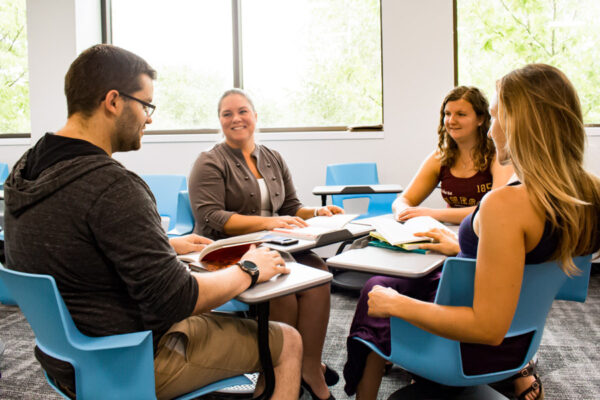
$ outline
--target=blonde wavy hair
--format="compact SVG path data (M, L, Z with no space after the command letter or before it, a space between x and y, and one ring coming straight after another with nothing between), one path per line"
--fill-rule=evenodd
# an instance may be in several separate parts
M600 243L600 179L584 169L583 163L586 138L579 98L570 80L557 68L543 64L531 64L506 74L498 83L499 117L504 119L507 146L514 169L533 201L536 208L545 214L561 238L552 258L560 261L563 271L570 275L579 271L572 261L573 256L589 254L597 250Z

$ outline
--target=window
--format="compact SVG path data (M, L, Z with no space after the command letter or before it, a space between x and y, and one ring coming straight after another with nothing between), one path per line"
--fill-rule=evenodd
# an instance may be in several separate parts
M0 137L29 136L30 125L29 90L27 56L27 41L25 0L3 0L0 4Z
M233 87L243 87L253 98L259 117L259 125L263 131L290 128L294 130L343 129L355 125L382 125L381 21L379 0L245 0L174 0L167 2L156 0L112 0L111 8L112 43L141 55L158 71L158 78L155 84L155 102L157 106L152 128L159 131L170 130L214 131L218 129L217 102L222 92Z
M600 58L600 26L597 22L600 17L600 2L596 0L456 0L456 20L457 32L458 84L479 86L490 97L494 92L495 81L513 69L529 63L546 63L559 67L571 80L579 93L585 124L600 124L600 70L594 65Z

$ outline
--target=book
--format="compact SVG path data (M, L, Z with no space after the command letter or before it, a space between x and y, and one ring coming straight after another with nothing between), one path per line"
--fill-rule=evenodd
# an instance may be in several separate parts
M375 229L375 234L371 233L371 235L392 245L397 246L401 245L406 250L413 250L418 248L418 244L432 241L430 238L414 236L414 233L421 232L426 232L435 228L444 229L450 231L446 226L433 218L428 216L419 216L408 220L404 222L400 222L389 219L384 219L373 221L372 225Z
M206 246L202 251L176 256L182 261L188 263L190 269L195 270L201 269L202 270L214 271L228 267L238 262L241 258L250 248L254 244L259 244L263 242L267 232L258 232L249 234L236 236L215 241Z
M337 214L330 216L320 216L311 218L306 221L309 226L301 228L300 227L292 228L276 228L271 231L288 236L305 239L316 239L325 234L338 231L343 230L345 225L358 217L358 214Z

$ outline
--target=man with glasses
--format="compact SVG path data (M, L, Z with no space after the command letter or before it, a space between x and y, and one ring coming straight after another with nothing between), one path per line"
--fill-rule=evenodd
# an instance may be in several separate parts
M65 78L68 118L65 126L54 134L47 133L17 162L5 184L6 267L20 271L52 275L77 327L86 335L101 336L145 330L153 330L155 358L154 363L157 398L171 398L220 379L260 369L255 321L217 316L205 313L236 296L250 286L269 279L277 274L289 272L279 254L264 248L252 249L244 255L242 265L208 274L191 274L177 258L175 254L201 249L209 240L196 235L169 240L163 230L152 194L144 181L111 157L114 152L136 150L141 147L141 138L155 108L152 104L154 71L144 60L132 53L111 45L96 45L80 54L72 64ZM276 379L274 398L297 398L300 383L301 339L294 329L284 324L270 323L269 332ZM50 376L67 392L77 392L70 364L55 359L36 348L36 356Z

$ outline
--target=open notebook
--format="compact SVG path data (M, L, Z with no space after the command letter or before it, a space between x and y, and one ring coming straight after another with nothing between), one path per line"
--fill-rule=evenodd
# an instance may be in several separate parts
M428 216L419 216L408 220L405 222L400 222L390 219L384 219L373 221L372 224L375 230L371 235L394 246L399 246L407 250L417 249L419 243L430 242L431 238L418 237L413 235L418 232L426 232L432 229L437 228L450 231L446 226L433 218Z

